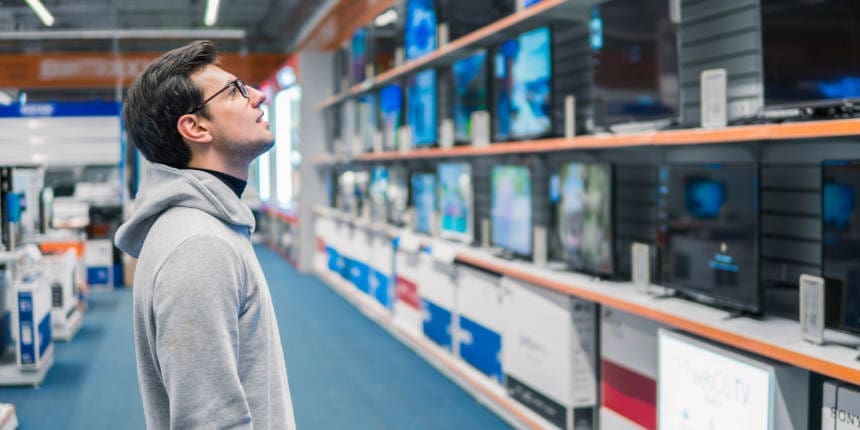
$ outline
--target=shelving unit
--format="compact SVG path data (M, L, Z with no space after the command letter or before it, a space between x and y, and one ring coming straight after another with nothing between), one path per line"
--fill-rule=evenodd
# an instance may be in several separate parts
M729 312L687 300L672 298L662 298L637 291L635 286L628 282L611 282L576 273L555 271L520 260L509 260L496 257L485 250L423 236L417 236L397 229L375 225L393 238L408 235L434 248L448 248L442 254L454 255L454 260L495 273L623 311L674 327L716 342L776 360L847 382L860 384L860 363L856 347L860 347L860 338L832 330L826 330L824 345L815 345L802 340L799 322L783 318L767 317L762 319L732 318ZM335 211L317 207L317 215L339 220L363 228L372 228L370 224L344 216L337 216Z
M328 108L349 99L373 90L391 81L422 69L448 65L468 55L469 49L490 44L507 39L529 28L548 23L554 19L581 16L586 19L593 5L601 3L606 0L545 0L526 9L513 14L442 46L432 53L380 74L352 87L340 94L334 95L320 102L317 106L320 110Z

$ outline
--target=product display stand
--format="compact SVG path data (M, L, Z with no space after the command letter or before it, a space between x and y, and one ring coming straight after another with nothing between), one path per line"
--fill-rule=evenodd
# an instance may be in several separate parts
M15 351L11 350L0 359L0 386L31 386L38 387L44 380L53 363L53 347L50 351L43 359L43 363L38 370L28 371L23 371L18 368L15 356Z
M15 411L14 405L6 403L0 403L0 430L15 430L18 426L18 422L17 417Z
M69 341L74 337L81 327L83 316L81 310L76 308L65 325L54 325L52 328L52 339L56 341L58 340L63 341Z

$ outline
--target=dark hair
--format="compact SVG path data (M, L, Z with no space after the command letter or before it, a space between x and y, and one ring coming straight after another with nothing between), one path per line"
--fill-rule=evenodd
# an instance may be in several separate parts
M211 41L196 41L175 49L164 54L148 66L134 81L129 88L124 104L123 115L130 140L150 162L160 163L179 168L186 168L191 159L191 151L177 130L177 119L201 103L203 96L201 91L191 80L189 76L201 68L217 62L217 48ZM198 112L201 116L208 117L208 113L205 107Z

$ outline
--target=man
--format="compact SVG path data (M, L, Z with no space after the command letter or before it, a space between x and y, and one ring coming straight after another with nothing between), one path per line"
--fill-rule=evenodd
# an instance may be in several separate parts
M147 67L129 88L123 111L130 139L151 163L138 195L134 214L117 232L116 245L139 260L134 278L134 329L138 375L148 429L228 428L293 429L295 425L281 342L268 287L248 237L255 226L252 212L239 199L247 180L249 163L273 146L273 138L260 108L266 96L216 65L217 49L209 41L198 41L168 52Z

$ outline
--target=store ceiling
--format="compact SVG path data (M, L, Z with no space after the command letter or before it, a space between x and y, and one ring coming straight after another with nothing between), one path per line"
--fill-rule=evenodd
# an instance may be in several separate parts
M308 24L313 24L319 14L332 6L332 0L222 0L216 26L210 27L203 25L206 0L41 0L57 21L52 27L46 27L24 0L0 0L0 53L76 52L89 51L158 52L177 46L182 41L200 38L201 31L207 31L203 35L218 41L222 49L252 52L270 52L285 53L293 48ZM161 39L147 31L145 37L135 37L144 30L157 30L171 33L170 39ZM124 31L119 39L100 38L104 33L117 30ZM48 32L63 32L58 40ZM245 37L236 37L243 32Z

